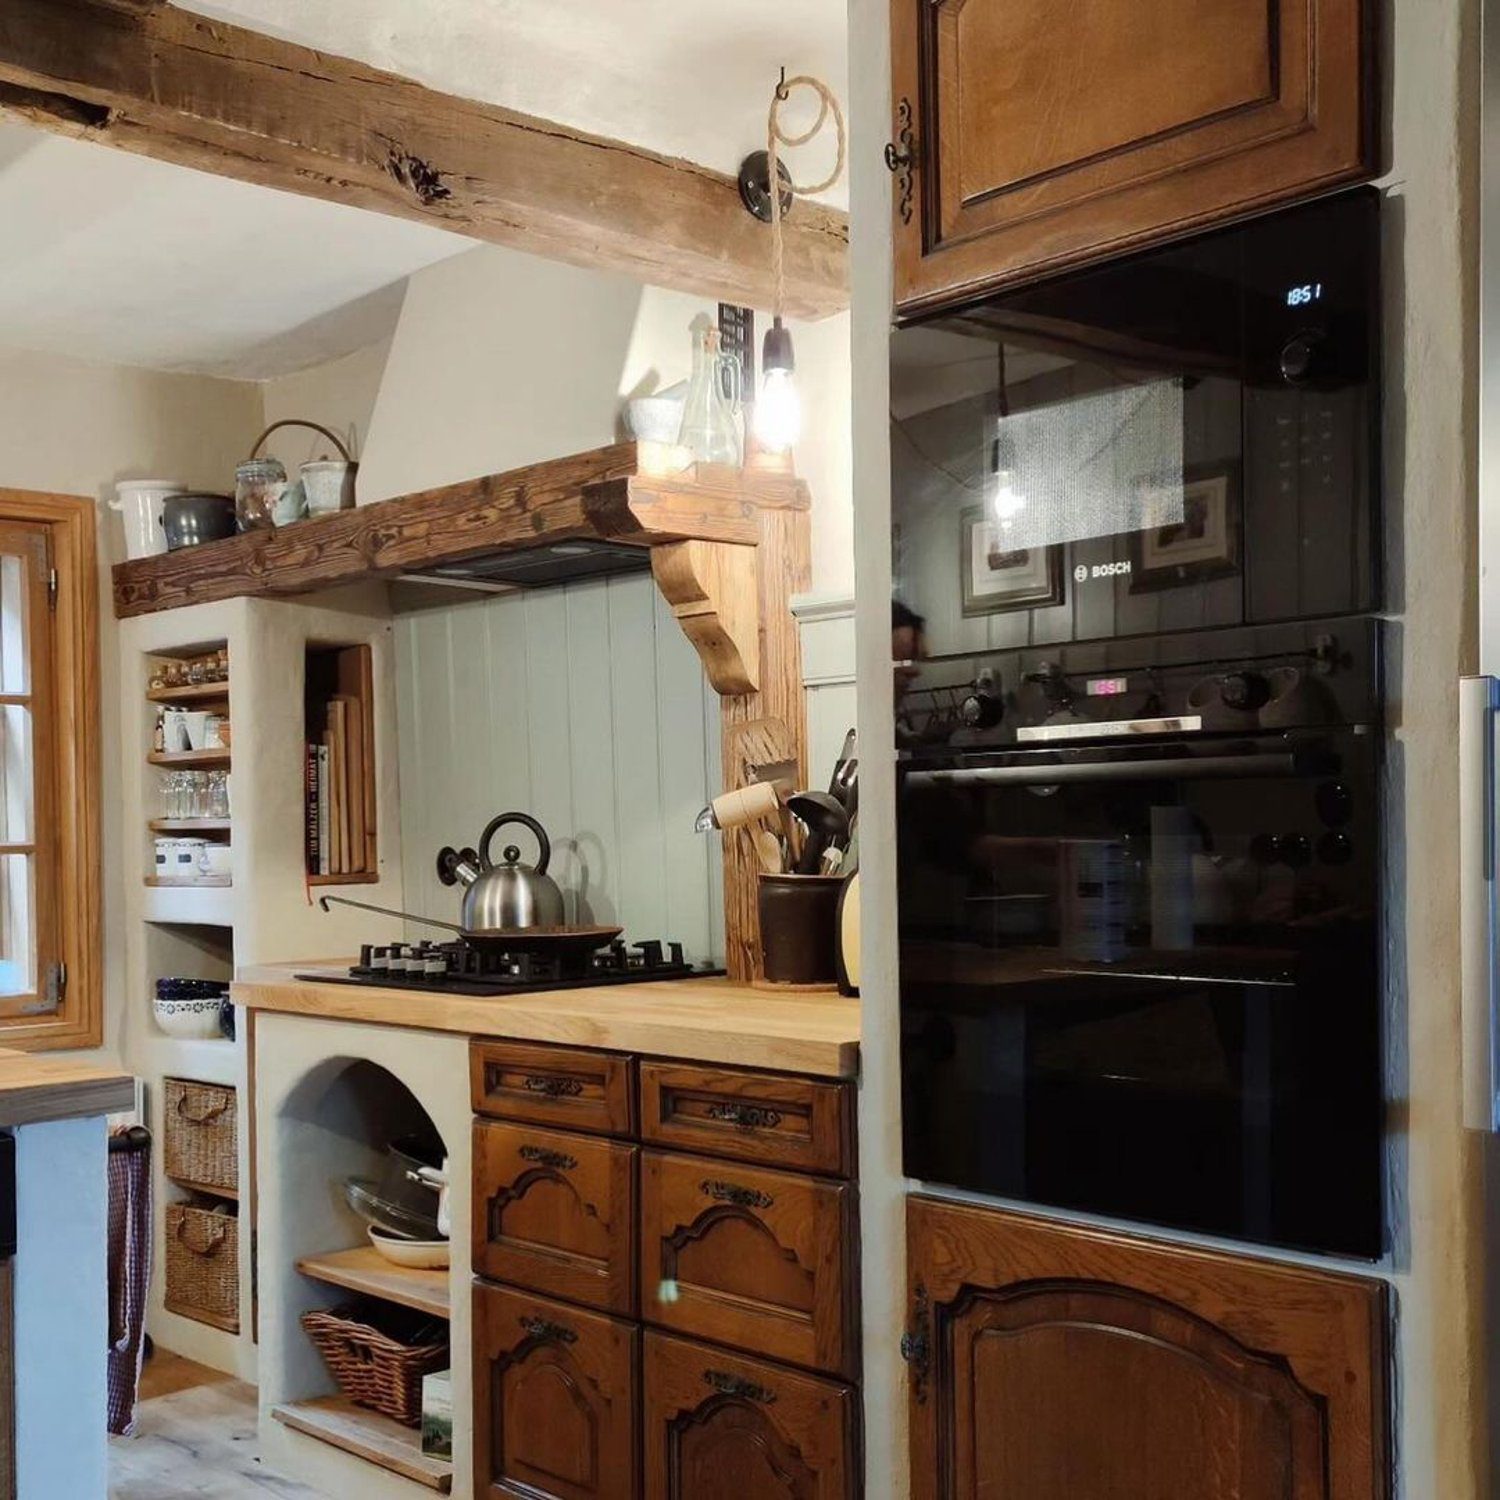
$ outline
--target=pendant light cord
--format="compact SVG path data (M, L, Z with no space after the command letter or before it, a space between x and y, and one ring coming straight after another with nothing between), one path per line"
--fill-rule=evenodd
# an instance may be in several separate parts
M837 157L832 172L821 181L810 184L789 183L792 195L810 195L824 191L834 185L843 173L847 154L846 126L842 109L831 89L819 79L809 75L801 75L788 79L783 75L773 94L768 116L767 147L773 240L774 316L779 323L784 312L784 261L780 169L781 147L796 148L808 143L820 132L831 114L837 136ZM812 124L801 134L791 134L782 128L779 110L798 86L812 89L819 99L819 110Z

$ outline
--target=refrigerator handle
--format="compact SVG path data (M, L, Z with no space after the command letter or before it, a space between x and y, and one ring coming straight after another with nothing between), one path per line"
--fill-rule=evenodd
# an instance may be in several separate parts
M1465 677L1460 682L1459 748L1462 993L1463 1110L1465 1128L1489 1132L1500 1130L1500 1115L1497 1111L1497 1040L1500 1018L1497 1014L1496 903L1496 719L1500 706L1500 681L1491 676Z

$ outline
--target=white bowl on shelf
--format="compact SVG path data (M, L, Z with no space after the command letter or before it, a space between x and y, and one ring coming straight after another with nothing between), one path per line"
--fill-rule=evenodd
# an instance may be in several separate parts
M219 1039L222 1035L220 1021L223 1000L218 997L185 999L153 999L153 1010L157 1024L167 1034L180 1039Z
M389 1234L372 1225L366 1228L371 1244L382 1257L394 1264L413 1269L447 1269L451 1259L451 1248L449 1240L414 1240Z

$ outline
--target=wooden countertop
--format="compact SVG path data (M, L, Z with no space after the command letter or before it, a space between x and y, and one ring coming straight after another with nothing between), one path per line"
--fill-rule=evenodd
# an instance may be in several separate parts
M133 1109L135 1101L134 1080L129 1074L69 1060L65 1055L27 1053L11 1049L0 1049L0 1127L20 1126L62 1119L104 1115Z
M296 977L346 971L349 961L251 967L241 971L232 989L235 1003L259 1010L492 1037L572 1045L837 1078L857 1075L860 1002L834 993L780 993L710 978L483 997L340 984Z

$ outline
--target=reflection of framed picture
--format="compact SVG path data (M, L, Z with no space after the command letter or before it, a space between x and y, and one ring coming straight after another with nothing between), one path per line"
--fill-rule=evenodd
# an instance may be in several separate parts
M970 616L1059 604L1065 599L1061 546L1006 549L1001 541L999 526L987 517L983 506L967 509L961 515L961 548L962 614Z
M1182 519L1149 526L1131 535L1131 592L1139 593L1231 575L1239 571L1240 531L1239 469L1235 464L1185 470L1182 485ZM1150 516L1154 505L1162 512L1176 514L1176 489L1147 479L1139 485L1145 515Z

